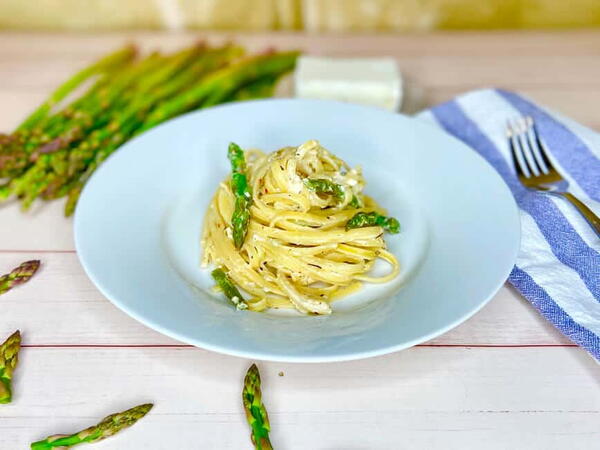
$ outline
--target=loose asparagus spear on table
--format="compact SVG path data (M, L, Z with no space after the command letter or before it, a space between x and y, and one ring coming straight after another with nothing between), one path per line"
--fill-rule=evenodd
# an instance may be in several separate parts
M20 332L17 329L4 343L0 345L0 404L6 404L11 402L12 398L12 378L14 370L18 362L18 356L20 348L21 340Z
M239 291L228 276L222 269L219 268L212 271L211 275L219 287L223 292L227 298L233 302L237 309L242 310L247 309L248 305Z
M273 448L269 439L270 425L267 412L265 406L262 401L261 384L260 374L256 365L254 363L248 370L245 377L242 395L243 404L248 422L251 428L251 438L256 450L272 450Z
M67 449L75 445L83 443L94 443L114 435L120 431L133 425L148 413L153 406L152 404L143 404L125 411L110 415L105 418L99 423L75 434L69 435L56 435L50 436L43 440L31 444L31 450Z
M235 197L235 205L231 220L232 224L232 231L234 243L237 249L241 248L247 234L250 217L250 207L252 203L252 198L245 172L246 166L244 153L240 147L234 143L230 143L228 150L228 157L231 163L232 170L231 187Z
M31 260L23 263L11 271L11 272L0 277L0 295L3 294L16 286L27 282L37 271L40 265L40 260Z
M379 214L375 212L359 212L352 217L346 224L346 230L372 226L380 226L385 230L393 234L396 234L400 232L400 224L397 219Z

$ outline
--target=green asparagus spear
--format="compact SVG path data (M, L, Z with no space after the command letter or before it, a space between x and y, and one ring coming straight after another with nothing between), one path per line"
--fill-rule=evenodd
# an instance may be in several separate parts
M228 149L228 158L230 161L232 172L237 173L242 173L246 170L245 156L243 151L238 145L234 143L230 143Z
M0 201L17 196L26 210L39 195L46 200L68 195L65 213L72 212L84 184L97 167L124 142L148 128L186 111L227 101L261 97L271 95L277 79L294 68L297 52L278 53L272 52L239 60L244 50L232 45L217 48L205 48L198 45L167 56L155 53L140 61L135 61L135 48L129 47L108 56L80 72L66 82L11 135L0 135L0 177L6 181L0 187ZM81 84L92 77L97 77L94 83L84 94L56 113L54 108ZM249 219L246 202L238 200L238 228L244 229Z
M92 443L100 441L117 433L120 431L133 425L148 413L153 406L152 404L143 404L125 411L107 416L99 424L90 427L78 433L70 435L55 435L31 444L31 450L66 449L78 444L85 443Z
M27 282L37 271L40 265L40 260L31 260L23 263L11 271L11 272L0 277L0 295L8 291L18 285Z
M251 438L256 450L272 450L273 448L269 439L270 425L266 409L262 401L261 384L260 374L257 367L254 363L248 370L245 377L242 395L243 404L246 414L247 420L251 428Z
M230 143L228 150L228 157L231 163L232 170L231 185L232 190L235 196L235 205L231 220L232 224L232 231L234 243L237 249L241 248L247 234L250 217L250 207L252 203L252 198L245 172L245 158L242 150L236 143Z
M133 106L128 107L117 115L105 130L98 130L96 135L71 151L68 173L68 177L57 177L44 191L44 198L55 198L68 194L68 198L65 208L65 215L69 216L73 213L83 185L99 165L124 142L132 136L141 132L140 114L149 108L160 107L160 101L168 98L187 88L195 79L223 65L242 54L243 49L230 45L208 50L195 59L194 63L188 70L184 70L161 86L155 86L149 94L141 95L142 99Z
M224 101L242 101L269 97L273 96L277 82L279 77L273 76L267 76L245 85L240 88Z
M6 404L11 402L12 396L12 392L11 383L14 370L18 362L18 355L20 348L21 338L20 333L17 329L3 344L0 345L0 404Z
M232 301L238 310L243 310L248 308L248 305L239 291L232 281L222 269L219 268L212 271L211 275L219 287L223 292L228 299Z
M136 49L132 46L128 46L106 56L100 60L75 74L75 75L64 83L52 93L50 97L37 109L19 126L19 130L30 129L44 119L53 107L86 80L91 76L116 65L120 65L129 61L136 55Z
M286 73L294 68L298 52L285 52L283 53L271 53L248 58L238 63L226 67L211 74L205 78L200 79L198 83L162 105L153 111L146 120L142 129L145 130L163 121L167 118L190 110L199 106L205 107L214 105L224 101L240 87L266 76L278 76Z
M56 184L61 183L68 176L71 154L76 154L75 150L85 146L92 149L97 148L104 143L104 135L118 136L117 129L113 126L111 119L132 103L133 92L138 79L154 78L156 73L171 67L166 58L153 54L147 58L114 78L105 89L97 92L92 88L87 102L71 106L75 116L55 132L60 136L46 145L56 145L52 152L34 150L33 155L43 153L36 157L33 165L19 178L12 181L12 187L13 193L21 198L23 210L27 209L35 199L39 195L47 189L56 189ZM111 105L110 110L102 106Z
M384 216L375 212L359 212L352 217L346 224L346 230L372 226L380 226L385 230L393 234L396 234L400 232L400 224L396 218Z
M306 187L315 192L319 194L331 195L338 200L341 201L344 199L344 191L341 185L332 182L332 181L325 179L313 179L305 178L304 183Z
M362 207L362 202L358 196L354 194L351 200L348 205L349 206L352 208L353 208L357 209Z

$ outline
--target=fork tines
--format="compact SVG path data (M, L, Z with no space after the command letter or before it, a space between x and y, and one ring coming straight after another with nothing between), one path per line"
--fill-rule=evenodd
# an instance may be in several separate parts
M556 172L546 153L546 149L540 139L534 122L531 116L527 116L513 121L509 120L507 130L513 162L518 175L525 178L536 177Z

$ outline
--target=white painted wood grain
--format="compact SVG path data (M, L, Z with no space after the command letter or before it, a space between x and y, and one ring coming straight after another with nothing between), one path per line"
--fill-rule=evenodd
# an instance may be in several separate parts
M177 342L143 326L120 311L101 295L88 278L74 253L0 253L0 272L6 272L26 259L41 258L42 266L39 272L30 282L11 291L0 298L4 313L0 321L0 336L5 335L17 328L27 331L27 343L32 345L55 344L176 344ZM450 332L433 340L431 344L449 345L543 345L570 344L568 340L548 323L524 300L512 288L504 287L490 303L467 322Z
M239 400L242 376L250 362L191 348L38 348L45 345L170 345L178 343L143 326L113 307L87 279L73 252L72 221L63 219L61 202L35 206L29 214L21 214L15 204L0 206L0 274L26 259L41 258L44 266L33 281L0 297L0 338L20 327L26 345L17 374L14 404L0 406L0 450L26 449L29 443L53 433L75 431L97 421L105 415L145 401L155 401L156 407L148 418L119 437L94 445L96 449L174 450L251 448ZM266 400L273 426L272 437L277 449L344 450L401 449L592 449L600 440L600 367L580 348L566 347L507 348L417 347L393 355L354 362L316 365L262 364ZM215 42L234 37L253 51L274 45L283 48L301 48L315 54L395 57L408 80L413 110L445 100L469 89L494 86L520 91L589 125L600 125L596 106L600 100L600 32L587 31L572 33L454 33L396 36L316 36L292 34L201 33ZM54 87L76 69L131 39L146 47L172 49L193 41L200 35L134 32L87 35L0 33L0 130L10 130ZM429 343L433 345L565 345L569 342L509 288L505 287L482 311L458 328Z
M169 34L140 32L93 34L84 35L3 33L0 40L0 128L11 129L43 96L75 70L128 41L135 41L146 49L154 48L173 49L201 38L216 42L236 39L251 50L256 51L272 46L301 49L313 54L355 56L391 56L397 60L404 75L409 81L408 88L424 92L425 106L450 98L457 93L472 89L495 86L525 92L589 125L600 125L595 108L600 82L600 63L597 57L600 46L600 33L591 31L558 33L533 32L525 33L440 33L424 35L322 36L288 33L273 34L199 33Z
M397 354L349 363L306 365L269 363L261 365L265 402L269 409L273 429L272 438L277 449L349 449L354 450L381 449L533 449L593 448L600 439L600 391L598 387L598 368L589 358L572 348L518 349L460 349L414 348ZM250 362L193 349L24 349L16 385L15 402L0 410L0 449L24 449L30 441L58 432L72 431L92 423L107 414L143 402L151 401L157 404L149 416L127 432L97 445L96 449L178 449L251 449L240 403L241 380Z

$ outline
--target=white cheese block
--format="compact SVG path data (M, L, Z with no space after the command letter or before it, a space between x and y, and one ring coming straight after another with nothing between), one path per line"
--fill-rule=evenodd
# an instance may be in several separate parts
M301 56L298 61L295 74L295 93L297 97L304 98L329 99L375 106L394 111L399 110L402 98L402 81L400 73L394 60L390 58L327 58L307 56Z

